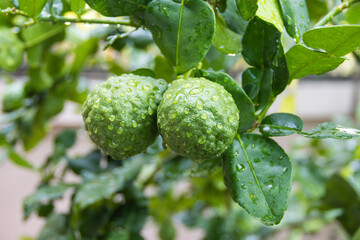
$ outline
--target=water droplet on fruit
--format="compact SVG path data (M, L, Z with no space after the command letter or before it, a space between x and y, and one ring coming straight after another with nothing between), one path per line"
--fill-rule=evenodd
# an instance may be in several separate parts
M184 108L184 113L187 114L189 113L190 109L187 107Z
M216 96L212 96L211 99L213 101L218 101L219 97L215 95Z
M150 91L152 89L147 85L145 85L141 88L146 91Z
M148 113L149 115L153 115L154 111L153 112L152 108L149 107L148 109Z
M133 119L132 124L133 128L136 128L138 125L136 121L134 120Z
M223 129L223 127L222 123L218 123L217 126L218 129Z
M199 99L196 103L196 106L198 110L202 110L203 108L203 104Z
M204 120L207 119L207 115L204 113L203 114L202 113L200 117L202 117L200 118Z
M117 130L117 133L120 134L123 132L123 128L121 127L120 126Z
M109 124L108 127L109 130L113 130L114 128L112 124Z
M115 115L111 115L109 118L109 119L112 123L115 119Z

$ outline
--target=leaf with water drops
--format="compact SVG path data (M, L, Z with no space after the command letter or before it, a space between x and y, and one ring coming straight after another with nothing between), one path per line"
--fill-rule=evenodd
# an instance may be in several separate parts
M232 77L225 73L221 72L217 72L202 70L197 70L194 75L198 77L203 77L208 79L221 85L231 94L239 110L239 127L238 131L239 133L243 132L247 130L251 127L255 120L255 112L254 105L250 99L241 87L237 83Z
M275 114L268 115L261 123L259 127L261 133L265 136L285 136L293 134L298 132L302 130L303 126L303 121L297 116L293 114L287 113L273 113Z
M187 1L183 0L179 2L171 0L154 0L147 6L145 14L145 25L151 32L155 42L160 49L162 53L172 64L175 68L177 74L181 74L186 72L197 64L202 61L211 46L215 31L215 14L209 4L201 0L195 0Z
M214 38L213 42L213 46L222 53L235 55L241 52L242 48L241 40L241 36L238 34L229 29L221 15L218 14L216 17L216 29Z
M341 57L337 57L329 54L323 51L311 49L304 45L300 44L295 44L286 54L286 60L288 67L290 75L290 79L299 79L312 74L321 74L332 70L339 66L345 59Z
M287 31L290 36L299 40L301 35L306 31L309 25L309 16L305 0L279 0L280 5L282 13L283 20Z
M360 25L354 25L350 26L349 25L345 26L329 26L312 29L304 33L303 39L306 45L312 48L318 49L322 49L329 53L329 55L336 56L340 57L350 53L360 47ZM323 40L326 39L326 41Z
M325 138L344 139L342 140L349 139L360 138L360 130L358 129L346 127L330 122L325 122L310 130L302 132L299 134L305 137L310 138L321 139Z
M255 15L257 11L258 7L258 0L236 0L236 4L241 16L242 16L243 19L248 21L252 19Z
M271 23L281 32L285 31L284 30L284 25L283 21L281 17L281 12L280 7L278 3L278 0L258 0L258 11L256 12L256 16L267 22Z
M231 194L234 201L244 208L250 214L259 219L264 223L268 225L278 224L281 220L288 205L289 196L291 187L291 163L288 157L281 147L273 140L257 134L244 134L235 139L228 149L223 155L223 167L225 183Z

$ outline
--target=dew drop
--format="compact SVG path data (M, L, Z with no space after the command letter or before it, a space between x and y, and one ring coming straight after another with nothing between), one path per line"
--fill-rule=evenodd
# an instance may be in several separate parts
M109 118L109 119L112 123L115 119L115 115L111 115Z
M223 127L222 123L217 123L217 128L219 129L223 129Z
M139 125L137 123L134 119L132 122L132 127L135 128Z
M184 108L184 113L187 114L189 114L190 109L187 107Z
M148 113L149 115L153 115L154 111L149 107L148 109Z
M123 132L123 128L121 127L120 126L117 130L117 134L121 134Z
M214 96L212 96L211 99L213 101L218 101L219 97L216 95Z
M112 124L110 124L109 126L108 124L108 129L111 130L115 129L114 128Z
M203 108L203 103L199 100L198 102L197 100L196 106L198 110L202 110Z
M200 117L202 117L200 118L204 120L207 119L207 115L204 113L203 114L202 113Z
M237 164L236 167L236 171L240 173L244 172L245 170L245 166L242 164Z

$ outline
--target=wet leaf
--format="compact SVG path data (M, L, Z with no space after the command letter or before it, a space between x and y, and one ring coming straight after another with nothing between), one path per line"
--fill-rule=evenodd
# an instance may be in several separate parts
M327 53L322 51L318 51L307 47L301 44L295 44L286 54L286 59L288 66L290 74L290 79L299 79L312 74L321 74L332 70L339 66L346 59L330 55Z
M257 11L258 7L258 0L236 0L237 7L243 19L247 21L251 20L255 15Z
M259 219L264 223L268 225L278 224L281 220L288 205L288 201L291 187L291 164L287 155L278 144L274 141L256 134L244 134L240 137L238 136L223 155L223 169L225 182L234 200L250 214Z
M241 17L236 5L235 1L231 0L227 0L227 7L224 13L221 14L221 15L224 19L227 25L230 29L236 33L241 35L242 37L245 32L248 22L246 21Z
M144 11L149 0L134 0L130 1L108 0L85 0L86 3L93 9L105 16L111 17L124 16L129 16Z
M263 121L261 123L259 127L260 131L263 135L268 137L279 136L285 136L293 134L298 132L302 130L303 126L303 123L301 119L297 116L292 114L286 113L275 113L265 117Z
M256 12L256 16L267 22L271 23L279 30L277 31L283 32L284 28L284 24L282 19L281 16L281 12L280 7L278 3L278 0L258 0L258 11Z
M242 132L247 130L251 127L255 120L255 111L253 103L244 91L232 77L225 73L221 72L217 72L202 70L198 70L195 74L195 76L202 77L206 78L221 85L232 95L239 110L239 127L238 132Z
M216 15L216 28L215 35L213 41L213 46L218 50L226 54L232 54L232 55L240 53L242 49L241 38L242 37L238 34L229 29L226 24L224 19L219 15L220 14Z
M305 137L310 138L320 139L324 138L345 139L349 139L360 138L360 130L358 129L345 127L340 125L335 124L331 122L325 122L312 129L307 131L301 132L299 134Z
M201 0L184 1L178 2L171 0L154 0L147 6L145 16L145 25L151 32L155 42L160 49L162 53L172 64L175 68L177 74L184 73L203 60L211 45L215 30L215 15L211 7L205 2Z

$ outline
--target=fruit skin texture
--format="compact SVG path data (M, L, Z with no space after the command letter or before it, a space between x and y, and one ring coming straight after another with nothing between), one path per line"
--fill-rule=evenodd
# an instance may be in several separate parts
M165 143L174 151L195 161L199 161L211 158L224 152L232 142L236 134L238 128L239 112L235 103L231 95L220 85L203 78L190 78L186 79L181 79L174 81L165 93L158 109L158 127Z
M107 154L118 161L145 151L148 146L152 144L158 135L158 131L156 125L156 113L158 105L162 99L162 95L167 87L166 81L162 79L158 79L130 74L125 74L117 77L111 77L106 81L102 82L96 86L88 96L83 106L83 110L82 114L85 123L85 127L94 143Z

